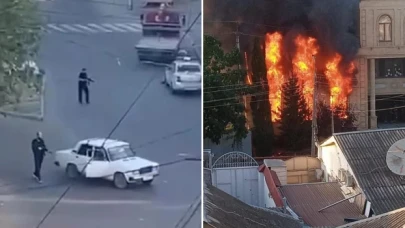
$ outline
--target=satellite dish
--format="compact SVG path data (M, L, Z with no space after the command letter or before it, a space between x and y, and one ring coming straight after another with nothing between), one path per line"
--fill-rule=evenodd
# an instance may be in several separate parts
M386 162L389 169L394 173L398 175L405 176L405 139L401 139L393 144L389 149L386 156Z

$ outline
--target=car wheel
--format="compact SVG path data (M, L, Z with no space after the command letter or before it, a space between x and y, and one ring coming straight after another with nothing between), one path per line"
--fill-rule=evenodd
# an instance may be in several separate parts
M77 178L79 175L80 174L76 165L72 164L68 164L66 168L66 174L68 177L74 179L72 178Z
M114 174L114 181L113 179L114 185L115 187L120 189L124 189L127 188L128 184L127 180L126 179L124 174L122 173L118 173Z
M152 181L153 183L153 178L152 180L143 181L142 180L143 184L147 185L151 185Z

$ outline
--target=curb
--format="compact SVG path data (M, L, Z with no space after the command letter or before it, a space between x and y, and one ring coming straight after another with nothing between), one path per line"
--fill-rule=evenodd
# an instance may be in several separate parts
M25 114L16 112L8 111L1 111L0 109L0 114L5 118L9 117L7 116L18 118L32 120L37 121L41 121L41 123L44 119L45 103L44 99L45 97L45 90L46 76L45 73L42 79L42 84L40 102L41 108L40 106L41 114L39 115L29 114Z

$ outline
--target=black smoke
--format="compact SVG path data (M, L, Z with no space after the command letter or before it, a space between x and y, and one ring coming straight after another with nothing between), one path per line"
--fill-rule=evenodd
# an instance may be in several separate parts
M242 33L241 40L242 48L248 48L251 43L252 36L278 31L282 32L286 39L284 49L291 53L293 44L292 39L298 34L305 34L316 38L322 51L321 56L330 56L334 53L339 52L343 57L343 65L345 65L354 59L360 46L358 36L359 0L204 0L204 29L206 33L212 33L227 44L235 45L235 34L231 33L237 30L236 24L223 21L240 21L239 31Z

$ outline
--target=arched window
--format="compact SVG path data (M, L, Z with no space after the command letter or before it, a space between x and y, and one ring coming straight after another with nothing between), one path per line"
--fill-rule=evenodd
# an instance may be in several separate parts
M392 22L391 18L387 15L384 15L380 17L379 22L379 40L387 42L388 41L392 41Z

